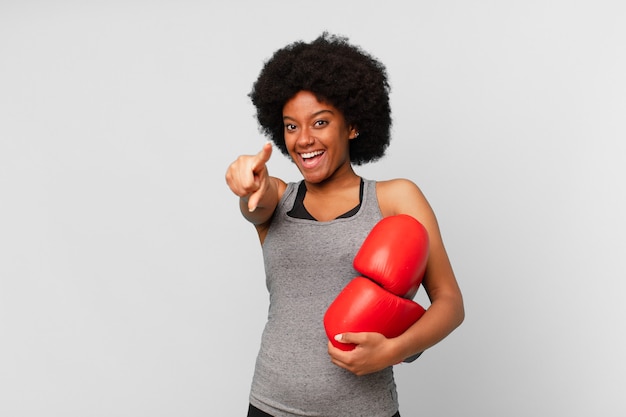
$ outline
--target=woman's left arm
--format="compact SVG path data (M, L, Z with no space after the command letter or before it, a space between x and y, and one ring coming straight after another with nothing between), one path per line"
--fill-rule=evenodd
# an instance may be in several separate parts
M341 336L344 343L354 343L358 345L353 351L344 352L334 347L329 342L329 353L334 363L358 375L370 373L401 362L405 359L429 348L441 341L462 323L465 314L462 295L445 248L436 217L429 203L421 191L413 182L403 179L398 179L377 183L377 194L383 217L400 214L410 214L425 226L429 236L429 256L422 284L430 300L430 305L424 315L401 335L395 338L387 338L377 333L346 333Z
M422 284L430 300L431 304L424 315L402 335L389 341L394 343L399 356L403 359L425 350L440 342L462 323L465 315L462 295L445 248L437 220L433 210L420 189L412 181L400 179L382 183L380 200L385 202L381 207L384 216L404 213L411 215L423 224L428 232L429 238L429 257Z

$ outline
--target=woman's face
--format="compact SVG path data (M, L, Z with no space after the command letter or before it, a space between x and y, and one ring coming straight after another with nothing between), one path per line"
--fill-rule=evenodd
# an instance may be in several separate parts
M352 172L350 163L349 146L349 141L355 137L357 130L347 125L342 113L332 105L318 101L314 94L308 91L300 91L286 103L283 109L284 133L286 147L291 157L307 182L314 183L320 183L344 172Z

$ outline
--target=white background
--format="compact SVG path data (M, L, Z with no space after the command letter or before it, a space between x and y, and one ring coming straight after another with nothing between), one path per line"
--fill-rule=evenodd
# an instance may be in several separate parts
M624 317L626 102L626 8L622 1L438 1L434 2L328 1L35 1L1 0L0 5L0 416L85 416L243 416L267 305L260 248L253 228L243 220L223 178L227 165L240 153L256 153L263 144L247 94L265 59L275 50L295 40L312 40L325 30L344 35L386 63L392 88L393 140L386 158L357 171L370 179L409 178L420 185L435 209L466 303L466 321L457 331L414 363L396 367L402 416L623 416L626 379ZM270 172L289 181L300 178L292 164L277 151L270 162Z

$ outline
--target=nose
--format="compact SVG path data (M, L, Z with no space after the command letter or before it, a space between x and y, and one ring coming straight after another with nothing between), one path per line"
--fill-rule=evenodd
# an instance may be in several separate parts
M315 138L310 130L306 128L305 128L300 131L300 135L298 137L298 144L301 146L306 147L311 145L315 142Z

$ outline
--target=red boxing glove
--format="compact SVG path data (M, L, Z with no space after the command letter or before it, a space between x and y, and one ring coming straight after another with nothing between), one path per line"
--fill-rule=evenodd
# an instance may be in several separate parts
M413 299L419 289L425 270L428 258L429 249L429 240L427 232L424 226L410 215L402 214L384 218L376 224L364 241L353 262L354 268L362 274L376 282L389 291L405 298Z
M383 334L387 338L397 337L401 334L424 314L425 309L413 301L399 297L387 291L367 278L356 277L345 287L328 309L324 317L325 330L329 339L334 346L345 351L354 349L355 345L338 342L333 338L338 334L346 332L375 332Z
M368 278L358 277L353 279L340 293L327 310L324 317L324 324L328 338L335 347L344 350L352 350L355 345L338 342L333 338L338 334L346 332L378 332L388 338L397 337L421 317L425 311L423 307L412 301L422 281L428 257L428 237L426 229L414 218L408 215L403 214L384 218L376 224L363 243L354 260L354 268Z

